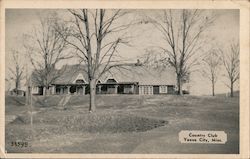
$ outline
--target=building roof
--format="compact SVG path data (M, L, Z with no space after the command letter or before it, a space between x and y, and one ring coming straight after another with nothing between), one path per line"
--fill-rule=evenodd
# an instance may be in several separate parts
M108 79L112 79L116 80L117 83L139 83L139 85L176 85L176 76L174 70L175 69L170 68L170 67L163 70L152 69L145 67L147 66L136 65L132 65L130 66L126 66L119 68L113 68L104 74L99 79L100 83L106 83ZM61 76L54 81L53 84L74 84L77 79L82 79L83 77L84 83L88 83L88 76L84 69L87 66L81 65L66 65L61 68L61 72L62 72Z
M80 74L82 75L85 83L88 83L88 78L87 74L84 70L84 66L82 65L65 65L60 69L62 70L62 74L61 74L60 78L57 78L54 83L55 84L73 84L79 75Z
M108 78L109 79L114 79L119 83L139 82L139 85L175 85L176 83L176 78L174 70L170 68L167 68L163 71L155 69L150 69L144 66L125 66L127 67L119 68L120 69L115 68L111 70L102 77L102 81L106 82Z

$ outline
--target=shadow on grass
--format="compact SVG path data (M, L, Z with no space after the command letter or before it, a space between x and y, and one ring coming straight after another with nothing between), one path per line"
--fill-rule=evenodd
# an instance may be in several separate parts
M115 133L138 132L142 132L154 129L155 128L163 126L168 124L168 121L144 117L133 115L129 113L119 113L103 112L101 113L96 113L92 114L88 113L84 114L78 114L66 116L50 115L47 116L42 114L38 114L34 116L33 123L35 128L37 124L38 125L43 125L45 129L47 125L56 125L53 129L57 128L64 132L72 131L73 132L77 132L102 133ZM29 116L20 116L14 120L10 125L29 125L30 121ZM48 130L52 133L53 133L53 130ZM55 134L58 132L56 130Z

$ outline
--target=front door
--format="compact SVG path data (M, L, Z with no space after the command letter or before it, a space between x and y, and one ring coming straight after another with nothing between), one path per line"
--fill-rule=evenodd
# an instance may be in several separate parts
M153 86L153 94L159 94L159 86Z

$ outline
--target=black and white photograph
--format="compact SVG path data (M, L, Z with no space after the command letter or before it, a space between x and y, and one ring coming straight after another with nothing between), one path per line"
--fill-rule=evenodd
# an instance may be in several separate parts
M5 154L26 154L49 153L64 154L236 154L240 154L240 56L242 52L240 48L240 9L231 9L167 8L163 9L91 8L86 7L70 8L63 8L5 8L5 89L4 93L5 129Z

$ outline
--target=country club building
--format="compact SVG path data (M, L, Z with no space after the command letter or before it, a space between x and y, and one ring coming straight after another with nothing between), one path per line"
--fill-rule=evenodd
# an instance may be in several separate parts
M147 68L147 67L135 64L134 66L128 66L118 69L114 68L107 72L97 81L96 90L96 94L137 94L142 95L165 94L174 94L175 92L176 78L174 70L171 68L161 71ZM87 73L83 70L84 66L82 65L66 65L61 68L63 70L61 74L49 87L49 94L56 95L62 95L66 94L75 95L84 95L89 94L89 85ZM35 79L33 73L32 81L33 85L32 90L33 95L43 95L45 90L42 86L37 83Z

